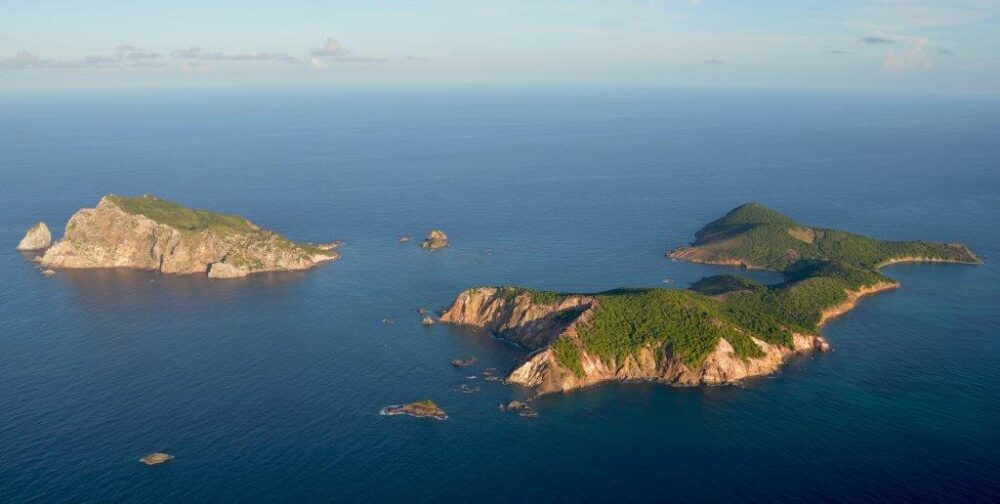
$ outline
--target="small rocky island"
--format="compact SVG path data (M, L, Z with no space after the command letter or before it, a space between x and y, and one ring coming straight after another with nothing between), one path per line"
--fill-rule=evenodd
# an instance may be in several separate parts
M425 249L434 250L440 249L449 246L449 237L441 230L435 229L430 232L425 240L421 243L421 247Z
M444 420L448 418L446 413L431 400L428 399L403 405L395 405L387 406L380 411L380 414L387 416L398 415L408 415L420 418L433 418L439 420Z
M707 263L778 270L786 281L767 286L739 276L725 275L704 278L686 290L654 288L613 290L599 293L574 294L539 291L517 287L480 287L462 292L442 316L441 322L475 327L520 345L531 353L507 376L507 382L531 388L538 394L572 390L607 381L654 381L675 385L731 384L750 377L774 373L791 354L830 348L819 330L829 318L849 311L861 296L897 287L896 282L876 271L887 264L924 261L976 264L980 261L965 245L914 241L883 241L841 231L809 227L755 203L740 206L698 231L694 244L668 252L671 258Z
M140 459L142 463L149 466L158 465L165 463L174 459L173 456L168 454L159 452L155 452L145 456Z
M62 238L48 249L40 259L40 267L55 269L126 268L156 271L165 274L205 274L212 278L237 278L256 273L303 270L340 258L334 250L339 244L314 245L295 243L274 232L266 230L239 216L193 209L150 195L135 197L108 195L103 197L95 208L82 209L69 219Z
M29 229L17 246L17 250L22 251L31 251L44 250L51 246L52 240L51 233L47 225L43 222L38 222Z

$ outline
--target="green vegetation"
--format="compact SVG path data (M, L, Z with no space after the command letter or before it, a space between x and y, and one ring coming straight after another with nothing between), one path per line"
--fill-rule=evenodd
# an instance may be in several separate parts
M113 203L126 212L135 215L142 215L156 222L174 227L181 230L195 232L210 230L222 233L246 233L259 230L246 219L238 216L188 208L176 203L150 195L146 195L139 197L125 197L114 195L107 196Z
M650 345L681 359L690 368L698 367L724 337L733 347L737 356L746 359L763 355L751 337L789 349L793 344L793 332L816 334L823 311L848 300L848 291L894 282L877 271L878 267L889 260L911 257L977 264L978 258L964 245L914 241L898 242L878 240L841 231L808 227L754 202L739 207L699 230L693 245L671 253L678 258L708 262L741 263L782 272L787 281L770 287L739 276L723 275L702 278L685 291L673 289L621 289L595 294L582 294L598 301L590 322L576 326L581 346L563 337L553 345L557 362L582 377L581 350L616 363ZM512 301L523 292L529 292L536 303L553 304L565 295L506 286L503 296ZM571 323L579 312L569 311L555 315Z
M731 275L717 275L715 276L705 277L692 284L689 290L702 294L710 296L716 296L739 291L756 289L762 285L747 278Z
M581 356L579 348L571 341L564 338L559 338L553 345L553 350L557 361L563 366L571 370L577 377L582 378L585 374L581 361Z
M529 295L534 304L550 305L558 303L565 295L550 291L542 291L529 289L513 286L505 286L499 288L500 294L506 302L514 303L517 297L523 294Z
M920 257L971 263L979 262L976 256L963 245L912 241L882 241L842 231L807 227L783 215L756 203L748 203L731 211L721 218L707 225L696 233L696 239L692 246L678 251L689 253L682 258L711 262L743 261L755 267L781 271L794 268L799 262L833 261L864 269L875 269L883 262L902 257Z

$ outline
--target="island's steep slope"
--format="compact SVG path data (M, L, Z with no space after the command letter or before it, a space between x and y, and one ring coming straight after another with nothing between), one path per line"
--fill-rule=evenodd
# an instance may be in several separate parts
M532 388L539 394L570 390L610 380L651 380L680 385L723 384L774 372L788 356L801 351L826 348L826 341L817 334L797 334L783 330L776 324L759 333L743 325L726 311L720 302L691 292L664 289L622 290L586 295L562 295L512 287L482 287L462 292L440 319L444 322L477 327L534 351L508 375L508 382Z
M102 198L96 207L79 210L67 223L63 238L50 248L41 259L42 266L49 268L126 268L153 270L169 274L207 274L214 278L232 278L260 272L302 270L338 257L337 253L314 246L297 244L275 233L260 228L242 217L192 209L149 195L133 198L109 195Z

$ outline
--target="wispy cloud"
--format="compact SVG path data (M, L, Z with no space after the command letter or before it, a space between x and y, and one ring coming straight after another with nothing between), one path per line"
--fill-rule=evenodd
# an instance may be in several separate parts
M43 58L28 51L19 51L13 58L0 59L0 68L15 69L64 68L82 68L115 67L119 68L134 67L150 67L150 61L163 57L159 54L145 51L130 45L124 44L115 47L110 53L89 55L79 59L69 60L63 60Z
M882 36L866 36L868 37L863 37L858 40L858 43L873 45L887 45L894 44L897 42L891 38Z
M211 61L273 61L294 64L302 64L301 60L285 53L268 52L248 53L226 53L218 51L206 51L199 47L195 46L188 47L190 48L176 50L171 53L171 56L176 59Z
M327 37L321 47L310 50L310 63L317 68L327 68L330 63L343 62L349 63L354 62L366 63L381 62L386 61L379 58L366 57L353 55L346 51L338 41L330 37Z

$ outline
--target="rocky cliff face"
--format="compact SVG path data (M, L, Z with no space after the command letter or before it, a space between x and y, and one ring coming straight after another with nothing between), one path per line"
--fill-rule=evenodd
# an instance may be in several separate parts
M779 347L754 338L754 342L761 350L762 357L741 359L730 343L723 339L719 340L713 352L697 367L691 369L679 358L671 354L670 350L658 344L647 345L620 361L602 358L587 351L577 332L577 327L590 322L598 301L590 296L567 296L552 304L536 303L529 292L513 296L502 288L483 287L462 292L441 318L442 322L479 327L497 336L518 343L533 352L508 375L507 381L534 389L539 394L571 390L610 380L631 381L656 381L674 385L705 385L734 383L749 377L770 374L777 370L790 355L800 352L827 349L829 344L820 336L795 334L792 348ZM555 344L561 340L580 348L581 375L564 366L557 358Z
M124 198L111 195L103 197L95 208L82 209L68 221L63 238L45 253L40 264L47 268L129 268L159 271L168 274L205 274L214 278L233 278L259 272L301 270L338 258L338 254L315 247L296 244L272 232L264 230L241 218L191 210L151 196L139 198ZM182 226L171 212L188 212L180 215L193 216L206 224Z
M17 250L26 251L43 250L51 246L52 240L51 233L45 222L38 222L28 230L17 246Z

